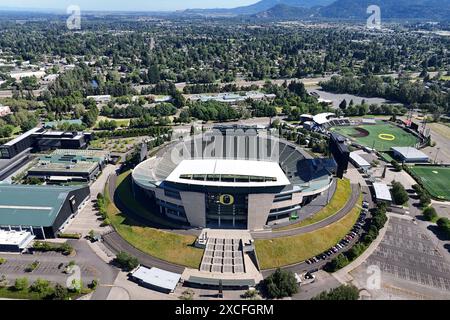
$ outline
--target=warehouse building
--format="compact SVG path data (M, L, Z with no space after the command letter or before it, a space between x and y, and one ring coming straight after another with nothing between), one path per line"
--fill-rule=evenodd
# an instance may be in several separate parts
M8 231L28 231L37 238L43 239L48 238L54 238L67 224L72 217L78 214L80 210L87 202L90 196L90 191L88 186L78 187L34 186L24 185L9 185L5 184L0 186L0 229Z
M391 148L394 154L394 157L398 159L402 162L415 163L424 163L429 162L429 157L418 149L411 147L393 147Z

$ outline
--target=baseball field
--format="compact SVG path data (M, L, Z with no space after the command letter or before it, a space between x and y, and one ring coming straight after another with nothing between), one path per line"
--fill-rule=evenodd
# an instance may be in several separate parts
M331 128L331 131L338 133L352 140L361 145L375 149L381 152L390 151L391 147L400 147L415 146L418 142L417 137L394 125L382 122L377 122L377 124L369 125L349 126L335 127Z

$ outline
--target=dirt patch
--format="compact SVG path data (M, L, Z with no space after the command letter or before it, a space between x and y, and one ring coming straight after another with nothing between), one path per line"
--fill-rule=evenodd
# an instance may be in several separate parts
M369 136L370 133L365 129L358 127L357 127L353 129L357 132L355 133L350 135L351 137L356 138L361 138Z

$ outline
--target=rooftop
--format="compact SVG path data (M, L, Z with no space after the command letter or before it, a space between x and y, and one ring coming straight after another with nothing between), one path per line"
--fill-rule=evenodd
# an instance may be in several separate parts
M177 183L185 183L201 185L210 185L210 186L227 184L238 187L241 186L251 187L266 186L285 186L290 184L289 180L284 173L278 163L274 162L242 160L204 159L199 160L183 160L167 178L166 181ZM196 180L195 176L203 176L208 175L218 178L217 176L222 177L221 181ZM251 180L238 182L239 178L245 179L247 177L255 177ZM185 176L192 175L194 179L188 181ZM234 181L225 180L226 177L233 178ZM256 182L257 178L261 178L262 182Z
M0 230L0 245L14 245L18 246L23 249L26 248L29 243L35 238L30 232L24 231L8 231Z
M45 160L40 162L28 171L29 173L45 171L50 172L67 172L65 173L76 172L89 173L93 171L97 168L98 164L97 162L88 162L84 161L76 162L59 162L47 161Z
M388 186L386 184L380 183L373 183L373 186L375 191L375 195L377 200L390 201L388 202L392 201L392 197Z
M350 154L350 158L357 163L358 166L363 167L370 166L370 163L363 158L356 152L351 152Z
M141 266L139 266L132 274L133 277L146 283L156 287L172 291L174 291L177 285L181 278L181 274L177 274L156 268L151 268L151 269Z
M36 186L0 184L0 225L13 225L48 226L52 225L69 193L80 188L78 187Z
M419 150L415 148L411 147L392 147L391 149L399 154L406 159L429 159L429 158L426 154Z

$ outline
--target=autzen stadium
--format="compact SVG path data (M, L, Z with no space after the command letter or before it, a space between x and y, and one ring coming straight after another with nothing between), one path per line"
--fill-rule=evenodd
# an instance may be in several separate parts
M297 218L302 216L302 207L330 188L336 163L332 160L314 158L299 147L287 141L278 139L268 129L261 130L254 127L223 126L214 128L202 134L177 140L164 148L158 155L142 162L132 171L134 196L154 206L169 219L191 227L208 228L262 230L275 223Z

